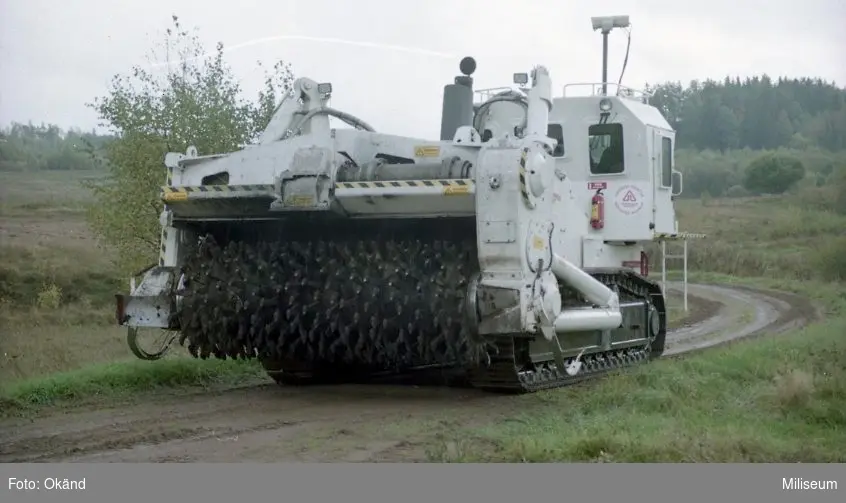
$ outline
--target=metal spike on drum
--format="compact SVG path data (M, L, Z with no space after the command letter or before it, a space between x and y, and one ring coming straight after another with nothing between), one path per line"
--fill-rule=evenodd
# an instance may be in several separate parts
M385 369L400 365L418 365L447 362L466 357L460 328L449 320L458 319L465 280L461 273L472 268L467 261L474 255L465 253L460 245L445 242L424 243L420 241L372 241L350 244L325 242L274 242L251 246L245 242L230 242L223 250L209 237L197 251L197 267L185 269L189 286L182 312L183 332L182 345L186 342L200 354L220 358L246 356L256 352L272 354L278 358L311 359L307 362L365 364ZM203 281L207 270L218 270L225 276L216 281ZM224 318L224 312L231 312L238 321L230 324ZM191 312L198 313L200 323L189 323ZM237 299L236 305L225 306L224 297ZM339 268L341 263L350 268L345 275ZM222 287L224 296L214 295L214 291ZM436 284L447 291L431 291ZM420 309L428 303L428 314Z

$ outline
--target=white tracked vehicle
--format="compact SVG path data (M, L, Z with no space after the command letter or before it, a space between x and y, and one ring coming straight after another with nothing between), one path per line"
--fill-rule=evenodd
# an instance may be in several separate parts
M118 323L129 327L129 343L137 357L156 360L176 337L198 358L258 358L277 383L304 383L438 367L465 370L471 385L490 390L525 392L560 386L620 367L643 363L662 354L666 331L665 300L659 285L648 279L644 243L678 231L672 199L682 179L673 168L674 131L657 109L629 91L607 94L607 34L614 27L628 25L628 17L593 18L605 39L602 92L575 97L554 97L549 72L540 65L529 74L515 74L515 83L530 87L478 92L482 99L474 103L472 57L461 60L462 75L444 89L440 142L376 132L365 122L327 106L331 87L303 77L295 81L292 95L282 102L257 144L231 153L199 156L195 149L166 155L167 183L164 187L160 262L132 280L130 296L118 296ZM145 352L138 346L138 333L147 328L172 334L160 352ZM330 129L329 117L337 117L354 128Z

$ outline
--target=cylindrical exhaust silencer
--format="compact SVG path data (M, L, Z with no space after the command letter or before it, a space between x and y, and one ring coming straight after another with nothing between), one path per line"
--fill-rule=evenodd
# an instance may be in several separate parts
M457 129L463 126L467 126L472 125L474 115L472 81L469 77L456 77L456 83L444 86L441 128L440 141L450 141L453 139Z

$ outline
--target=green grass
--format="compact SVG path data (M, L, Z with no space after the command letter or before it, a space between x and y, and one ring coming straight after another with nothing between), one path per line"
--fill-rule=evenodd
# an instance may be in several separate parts
M596 383L524 397L528 412L479 428L461 430L429 450L430 461L491 462L552 462L571 461L616 462L846 462L846 381L846 318L815 325L790 336L745 341L675 361L661 361Z
M4 259L0 269L0 415L14 415L53 406L108 398L114 399L162 389L233 384L265 375L255 362L227 361L198 361L186 356L184 348L174 348L175 356L156 362L134 360L125 342L126 331L114 325L114 294L127 289L126 279L119 276L107 250L101 248L84 221L84 206L90 195L81 182L104 176L103 171L69 171L65 172L0 172L0 217L3 223L3 240L0 250Z
M846 288L842 282L836 281L823 281L817 280L797 281L787 277L782 278L762 277L734 276L721 273L694 271L688 274L688 283L696 283L746 287L773 290L797 294L811 300L822 310L822 314L832 317L846 315ZM681 281L683 275L676 270L668 272L667 277L668 281Z
M669 358L595 382L518 398L525 413L506 416L481 427L451 429L451 434L430 444L426 454L432 462L845 462L842 446L846 444L846 291L842 283L768 278L732 277L717 273L693 272L689 281L773 289L796 293L814 300L827 318L806 328L774 337L759 337L735 342L679 358Z
M706 239L689 241L689 270L715 272L733 276L758 277L798 280L846 281L846 254L841 253L846 247L846 217L824 209L811 209L803 198L805 194L778 198L741 198L704 201L696 200L680 200L676 202L680 230L708 234ZM653 270L658 271L660 257L658 245L652 245L649 250ZM671 245L667 246L674 254L681 244ZM681 263L672 263L672 268L679 270Z
M0 389L0 415L16 415L48 406L54 406L81 400L85 401L102 398L117 398L169 388L196 387L233 384L265 376L260 366L254 361L233 360L197 360L185 358L175 358L149 362L136 360L95 365L72 371L57 373L48 376L15 382Z
M43 244L30 243L20 244L15 243L2 245L3 260L0 264L0 298L17 304L34 305L38 302L39 295L46 290L55 287L61 295L59 302L63 304L79 302L111 303L115 293L128 287L128 279L119 278L115 268L103 256L103 252L92 246L81 245L75 247L59 243L48 242Z
M81 170L75 171L0 172L0 216L44 216L70 212L82 214L85 204L91 195L84 185L85 181L102 179L108 173L101 170Z
M114 294L127 288L127 279L119 277L107 251L102 249L86 225L82 208L89 195L81 181L102 176L102 172L89 171L75 172L50 172L0 173L0 254L3 258L0 268L0 384L81 368L87 365L114 361L131 356L124 341L125 333L114 326Z

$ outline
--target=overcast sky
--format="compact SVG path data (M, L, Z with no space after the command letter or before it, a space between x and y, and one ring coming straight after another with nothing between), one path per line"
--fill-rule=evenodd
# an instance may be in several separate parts
M281 58L291 63L296 74L334 83L332 106L356 114L379 130L437 138L442 87L456 76L459 58L471 54L477 61L476 88L510 85L511 75L540 63L549 67L557 92L564 83L601 80L601 36L591 28L590 16L622 14L631 15L633 44L623 83L638 88L646 82L718 78L729 75L816 76L846 84L846 0L602 0L248 0L226 1L202 0L0 0L0 123L33 121L92 128L98 119L84 104L105 92L111 76L148 63L146 58L170 25L170 15L177 14L185 27L195 27L210 51L219 40L227 46L245 45L227 52L228 61L248 92L253 93L261 82L256 60L268 62ZM609 79L617 81L625 52L626 34L619 30L611 33ZM289 37L250 45L251 41L271 37Z

